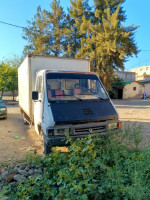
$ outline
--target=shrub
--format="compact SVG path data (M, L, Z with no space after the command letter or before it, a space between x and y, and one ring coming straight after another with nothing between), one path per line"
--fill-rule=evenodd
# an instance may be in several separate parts
M15 191L12 187L9 191L9 197L14 199L49 200L53 199L64 200L62 199L69 200L94 200L98 199L115 200L123 199L128 200L142 200L150 199L150 151L148 150L140 149L138 146L140 142L140 129L134 125L134 127L129 126L123 131L121 130L113 132L109 132L108 136L99 137L95 137L91 135L88 138L78 139L74 142L71 142L68 153L64 153L55 151L43 158L38 157L34 155L28 157L28 161L35 165L38 165L43 171L43 176L38 176L35 178L30 178L25 182L19 184Z

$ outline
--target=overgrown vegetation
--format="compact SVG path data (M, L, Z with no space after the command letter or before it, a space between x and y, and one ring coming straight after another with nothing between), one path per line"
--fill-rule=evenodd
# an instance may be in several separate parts
M118 97L118 90L119 88L123 88L123 86L124 82L122 78L114 76L113 79L113 81L111 85L111 90L109 90L109 94L110 98L117 99Z
M35 178L30 178L26 181L18 185L17 188L13 188L9 185L3 188L3 194L7 194L9 199L38 200L49 200L53 199L64 200L72 200L76 199L81 200L92 200L97 199L118 200L122 199L129 200L143 200L150 199L150 151L147 149L140 149L139 146L141 139L140 135L141 131L139 127L127 125L124 131L120 130L113 133L110 130L109 136L97 137L92 136L72 142L68 153L63 153L58 151L54 151L49 155L43 158L36 155L28 156L27 161L39 166L39 168L43 170L43 176L38 176Z

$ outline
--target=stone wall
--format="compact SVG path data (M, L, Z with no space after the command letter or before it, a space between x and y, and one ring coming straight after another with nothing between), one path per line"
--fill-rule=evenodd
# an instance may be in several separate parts
M5 93L4 91L3 96L13 96L12 93L13 92L8 91L6 92ZM15 91L15 96L18 96L18 91ZM0 91L0 95L1 97L1 93Z

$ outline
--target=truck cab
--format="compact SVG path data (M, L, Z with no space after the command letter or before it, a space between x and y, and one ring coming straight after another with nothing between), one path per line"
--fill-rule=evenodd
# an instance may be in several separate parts
M70 137L74 139L86 137L90 134L99 135L99 136L105 134L110 127L118 128L120 126L120 122L118 119L118 114L101 82L95 73L91 72L64 71L56 70L41 70L36 74L35 89L32 93L32 98L34 101L33 111L34 113L34 123L36 132L41 135L45 154L50 153L53 146L62 146L66 145L66 134L69 134Z

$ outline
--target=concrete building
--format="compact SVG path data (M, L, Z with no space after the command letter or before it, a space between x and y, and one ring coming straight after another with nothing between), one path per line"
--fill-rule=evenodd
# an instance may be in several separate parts
M136 81L135 82L136 77L136 73L135 72L119 71L114 71L114 74L118 77L122 79L123 79L124 83L124 84L120 86L116 86L115 91L115 98L122 99L127 99L138 98L142 98L142 97L144 90L144 86L143 84Z
M141 83L134 81L130 81L128 82L124 82L124 84L120 86L117 86L114 88L115 92L114 94L116 95L111 97L111 98L124 99L133 99L142 98L144 91L144 85Z
M144 91L144 85L138 82L134 81L132 82L126 82L124 83L123 92L122 98L125 99L133 99L142 98Z
M138 81L143 80L150 77L150 65L146 66L142 66L137 68L134 68L129 71L134 72L135 72L135 80Z
M150 97L150 78L148 78L146 79L138 82L142 84L143 84L144 88L145 93L146 91L146 96L149 97Z
M119 71L114 71L114 75L115 75L120 78L123 79L124 82L133 81L135 81L135 72Z

